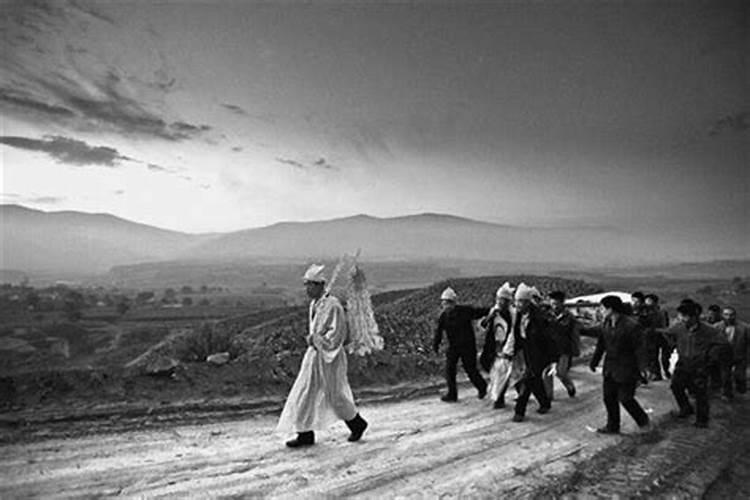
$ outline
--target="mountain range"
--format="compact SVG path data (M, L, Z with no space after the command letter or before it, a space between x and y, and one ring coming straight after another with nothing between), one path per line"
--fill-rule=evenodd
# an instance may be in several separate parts
M363 257L369 260L413 260L436 259L534 263L534 262L605 265L656 262L660 251L666 256L674 255L666 242L648 241L614 227L537 228L495 224L450 215L429 213L389 218L380 218L364 215L315 222L283 222L264 227L226 233L192 234L162 229L130 221L108 214L94 214L72 211L46 212L15 205L0 205L0 269L7 270L94 274L106 272L114 266L163 261L228 261L240 259L263 259L267 261L304 260L335 257L361 249Z

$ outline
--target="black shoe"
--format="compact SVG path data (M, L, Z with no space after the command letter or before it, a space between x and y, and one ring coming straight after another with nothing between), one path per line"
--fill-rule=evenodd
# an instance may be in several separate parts
M347 426L351 432L350 436L348 437L348 441L355 442L359 440L368 426L368 423L358 414L354 418L345 422Z
M503 399L497 399L493 404L493 408L496 409L501 409L505 408L505 403Z
M487 389L486 386L483 388L478 390L478 399L482 400L483 399L484 399L487 393Z
M686 408L685 408L678 411L671 411L670 413L673 418L682 419L686 418L693 414L694 410L690 407Z
M522 422L524 419L524 415L516 414L515 413L512 419L513 422Z
M615 435L620 433L619 430L612 429L607 426L606 426L596 429L596 433Z
M551 406L542 406L537 409L537 413L541 414L545 414L549 412L551 408Z
M576 388L573 386L567 390L568 394L570 398L574 398L576 395Z
M694 425L697 428L708 428L708 422L698 422L696 421Z
M446 394L441 397L441 398L442 401L447 402L456 402L457 400L457 396L452 395L448 394Z
M314 444L314 433L315 432L311 431L304 432L298 433L297 437L294 439L286 442L286 446L292 448L296 448L301 447L310 446Z

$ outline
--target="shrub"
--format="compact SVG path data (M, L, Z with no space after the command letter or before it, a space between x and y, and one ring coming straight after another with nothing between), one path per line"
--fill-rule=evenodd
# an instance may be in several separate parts
M176 352L180 360L185 361L204 361L208 355L220 352L230 352L230 357L235 358L240 354L239 347L232 342L232 336L230 331L217 325L207 323L203 323L181 337L176 348Z

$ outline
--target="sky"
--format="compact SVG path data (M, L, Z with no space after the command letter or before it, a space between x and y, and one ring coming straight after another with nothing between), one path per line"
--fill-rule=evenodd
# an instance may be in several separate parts
M750 137L748 7L742 1L564 2L345 2L104 2L23 0L3 3L3 44L0 80L0 201L41 209L111 213L135 221L186 232L231 231L286 221L327 219L363 213L381 217L427 212L446 213L505 224L545 226L601 225L632 229L648 237L669 233L691 238L735 238L740 254L750 228L748 145Z

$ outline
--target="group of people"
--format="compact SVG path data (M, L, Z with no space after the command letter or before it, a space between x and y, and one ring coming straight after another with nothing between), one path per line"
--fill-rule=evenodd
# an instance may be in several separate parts
M433 347L438 354L443 337L447 338L445 373L448 391L440 398L446 402L458 401L456 374L459 360L482 400L489 394L495 409L504 408L508 389L516 390L513 422L524 421L529 400L532 394L538 403L537 413L544 414L550 411L554 394L554 377L560 380L570 398L576 397L576 387L569 374L573 358L581 354L581 334L597 337L596 347L589 366L595 372L603 357L603 398L608 420L597 432L611 434L620 432L620 404L642 429L650 426L649 417L635 398L636 388L653 380L671 379L671 390L680 409L674 415L683 419L694 414L696 427L707 427L709 419L709 380L714 378L726 397L745 392L750 326L737 320L736 310L732 307L710 308L705 318L698 303L686 298L677 308L677 318L670 323L668 315L660 309L657 295L632 294L630 305L616 295L604 296L599 305L600 321L582 321L567 310L565 292L555 290L547 295L547 302L535 287L520 283L515 289L507 281L497 290L494 304L490 309L459 304L456 292L448 287L440 296L442 308L435 331ZM345 310L337 298L328 292L322 265L312 265L303 277L310 304L306 353L279 420L277 432L296 432L297 436L286 443L291 449L315 444L315 431L325 429L335 420L343 420L350 430L349 441L359 441L368 425L357 409L348 379L346 345L350 341ZM474 324L477 320L484 332L482 350L478 356ZM672 373L669 360L675 348L679 357ZM479 366L489 374L489 384L480 372ZM689 394L695 399L695 407L690 403Z
M482 400L489 393L495 409L504 408L506 391L512 387L517 391L513 421L524 421L528 401L533 394L538 403L537 413L544 414L550 410L553 397L553 375L559 379L570 397L576 397L576 388L568 373L572 359L580 354L580 334L598 338L589 367L595 372L603 358L603 398L607 414L607 423L596 431L606 434L619 433L621 404L640 428L648 428L651 420L635 398L636 388L653 380L671 379L671 389L679 408L673 415L680 419L695 414L696 427L707 427L709 418L709 378L715 380L713 385L721 388L725 398L731 399L734 392L745 393L750 327L737 320L736 310L732 307L710 308L708 317L702 316L702 306L690 299L683 300L677 309L677 317L671 323L668 314L660 308L658 295L634 292L629 304L616 295L605 296L600 303L600 320L596 322L580 321L566 309L564 291L550 292L546 303L538 290L523 283L514 289L507 281L497 290L494 307L488 309L458 304L456 292L448 287L441 295L442 310L437 323L433 347L437 354L444 335L448 340L445 373L448 390L442 397L443 402L457 401L456 374L459 359ZM477 356L473 322L478 319L485 332L482 352ZM670 369L672 352L676 349L678 357L673 374ZM489 373L489 385L480 373L478 365ZM695 398L695 407L691 404L688 394Z

